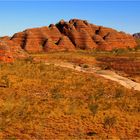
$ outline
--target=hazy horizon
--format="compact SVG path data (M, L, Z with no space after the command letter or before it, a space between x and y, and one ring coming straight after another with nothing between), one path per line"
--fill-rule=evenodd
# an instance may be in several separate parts
M6 35L10 36L17 32L23 31L24 30L28 28L32 28L36 27L47 26L52 23L56 24L59 20L63 19L67 21L74 18L83 19L87 20L91 23L108 27L113 28L117 30L132 34L138 32L140 32L140 21L139 16L140 2L138 1L83 1L51 1L53 2L47 1L16 1L14 2L10 1L6 1L4 2L0 1L0 14L1 18L0 27L0 36L4 36Z

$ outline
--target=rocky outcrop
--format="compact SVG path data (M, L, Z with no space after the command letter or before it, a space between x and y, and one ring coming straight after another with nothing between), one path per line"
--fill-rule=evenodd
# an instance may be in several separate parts
M133 37L137 38L135 39L140 39L140 33L136 33L132 35L134 36Z
M68 22L60 21L57 25L58 28L61 32L62 33L70 38L71 42L74 44L75 48L84 49L93 49L97 47L96 43L93 41L92 36L93 34L94 36L94 33L92 29L88 23L86 24L85 25L85 21L79 20L77 20L73 19L75 20L71 20Z
M28 54L19 46L21 45L18 45L14 42L10 40L10 37L3 37L1 38L0 39L0 61L7 62L7 63L9 62L13 62L14 60L14 59L18 58L22 59L20 58L24 58L28 57Z
M75 50L75 46L73 44L67 36L62 36L58 42L58 48L63 51L74 51Z
M13 62L14 58L13 60L13 56L11 52L10 47L9 47L6 45L5 44L1 39L0 41L0 61L10 63L8 62Z
M42 52L46 46L44 46L49 38L50 39L51 39L53 43L57 43L62 35L61 34L58 29L57 29L55 25L51 24L49 27L35 28L26 30L22 32L18 33L17 33L10 39L13 41L17 43L17 45L20 45L25 51L34 53L38 52Z
M4 42L0 44L1 48L1 55L5 54L5 56L9 54L9 59L15 58L18 57L23 57L25 56L25 52L31 53L35 53L53 51L73 51L77 49L90 50L95 50L93 49L101 50L105 50L109 51L118 48L134 48L136 45L135 39L130 35L123 32L119 32L113 29L88 23L86 20L73 19L68 22L62 20L55 25L51 23L49 27L47 27L47 26L39 28L34 28L25 30L25 31L14 34L10 39L10 37L6 37L0 38L0 40ZM5 52L4 50L5 47Z
M51 23L49 27L47 27L47 26L39 28L28 29L22 32L17 33L10 39L13 41L17 43L17 45L20 45L25 51L34 53L38 52L47 51L58 51L79 49L88 50L98 49L101 50L110 50L118 48L133 48L137 45L134 39L131 35L123 33L124 32L119 32L113 29L88 23L86 20L73 19L68 22L62 20L55 25Z
M140 33L137 33L133 34L134 39L135 38L137 45L137 47L135 48L139 49L140 47Z
M91 24L84 20L74 19L68 22L60 21L57 25L58 28L61 32L62 33L69 37L70 39L77 48L84 49L95 49L110 50L118 48L134 48L136 45L136 43L133 37L130 35L123 32L119 32L113 29L100 26L98 26Z
M58 46L51 40L53 39L47 39L43 48L44 51L46 52L50 51L48 52L53 51L58 51Z

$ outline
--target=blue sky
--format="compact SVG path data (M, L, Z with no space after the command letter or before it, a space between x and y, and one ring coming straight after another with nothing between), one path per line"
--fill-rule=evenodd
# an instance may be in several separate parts
M22 31L27 28L45 26L47 26L51 23L57 23L60 19L69 20L75 18L85 19L92 23L99 25L101 25L114 28L118 30L124 31L128 33L131 33L140 32L140 1L81 1L76 1L23 1L0 1L0 36L8 35L12 35L16 32Z

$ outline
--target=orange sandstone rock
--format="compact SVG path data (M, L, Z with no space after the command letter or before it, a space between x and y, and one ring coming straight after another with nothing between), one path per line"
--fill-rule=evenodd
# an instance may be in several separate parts
M35 53L53 51L73 51L77 49L90 50L97 49L110 51L117 48L122 48L124 49L129 48L133 48L137 45L134 38L130 35L123 32L119 32L113 29L88 23L86 20L73 19L68 22L62 20L55 25L51 23L49 27L46 27L48 26L38 28L34 28L25 30L25 31L14 34L11 38L9 37L4 37L0 38L0 40L4 42L2 43L1 41L0 47L1 45L1 50L0 54L2 60L2 55L7 54L8 56L8 51L10 52L9 56L12 61L11 57L16 58L22 57L26 57L28 55L25 52ZM5 46L5 51L4 49Z
M73 44L67 36L62 36L58 42L58 47L60 50L69 51L74 51L75 50L75 46Z
M59 22L59 24L57 24L58 29L64 34L68 36L73 43L74 45L75 43L76 48L85 49L93 49L95 48L110 51L108 50L112 50L116 48L134 48L136 45L136 43L134 39L131 35L121 32L119 32L113 29L101 26L98 26L91 24L84 20L74 19L67 22ZM97 35L98 37L98 42L97 39Z
M47 26L39 28L28 29L22 32L15 34L11 39L19 45L25 50L28 52L33 52L33 53L45 51L46 52L47 50L50 51L50 49L61 51L66 50L82 49L84 50L88 49L92 50L93 49L105 50L109 51L116 48L133 48L137 45L134 39L131 35L123 33L124 32L119 32L113 29L88 23L86 20L73 19L68 22L62 20L58 23L56 25L52 24L48 27ZM51 38L51 43L46 41L49 39L50 40ZM65 38L62 36L67 36L67 39Z

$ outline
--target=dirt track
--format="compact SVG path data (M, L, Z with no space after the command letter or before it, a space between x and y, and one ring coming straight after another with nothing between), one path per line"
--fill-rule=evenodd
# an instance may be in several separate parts
M83 68L79 66L76 66L70 63L50 63L46 62L47 65L54 64L56 66L65 67L63 68L68 68L78 71L88 73L94 73L107 79L109 79L113 81L115 81L125 87L129 89L132 89L140 91L140 83L137 83L125 77L119 75L113 71L109 70L101 70L101 69L97 67L91 68Z

